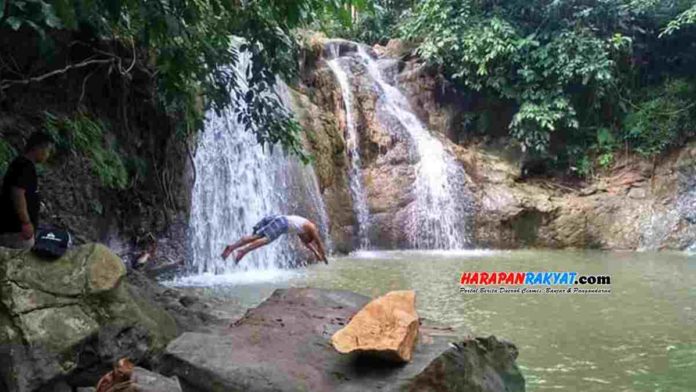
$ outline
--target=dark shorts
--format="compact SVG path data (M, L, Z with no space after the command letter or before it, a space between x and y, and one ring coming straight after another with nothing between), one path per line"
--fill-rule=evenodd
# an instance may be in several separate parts
M262 236L268 238L271 242L275 240L280 236L287 233L289 227L287 219L283 216L270 216L263 219L254 226L254 235Z

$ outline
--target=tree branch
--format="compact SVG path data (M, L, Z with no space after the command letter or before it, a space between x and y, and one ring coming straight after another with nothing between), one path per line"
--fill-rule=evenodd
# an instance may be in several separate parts
M84 97L86 89L86 84L88 80L97 70L96 68L95 70L91 71L83 80L82 84L81 93L76 106L77 106L78 111L80 109L81 103Z
M51 77L68 72L70 70L74 69L83 68L95 64L102 64L113 63L115 59L102 59L100 60L90 60L84 61L80 63L75 64L71 64L61 69L55 70L39 76L31 78L20 80L12 80L0 81L0 90L4 90L13 86L18 85L27 85L36 82L40 82Z

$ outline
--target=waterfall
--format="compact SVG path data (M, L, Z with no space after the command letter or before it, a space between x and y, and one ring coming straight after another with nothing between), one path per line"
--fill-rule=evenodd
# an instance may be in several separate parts
M670 242L675 241L674 233L680 233L675 245L689 253L696 252L696 168L690 167L678 168L677 193L672 203L667 204L657 203L647 206L641 214L643 218L640 224L641 236L638 251L655 250L660 249Z
M680 192L677 198L676 209L682 217L692 228L691 232L692 234L686 247L686 251L692 254L696 254L696 169L692 166L685 169L680 172Z
M417 157L415 189L416 198L412 205L407 230L410 245L417 248L455 249L465 247L469 242L467 235L468 211L471 205L463 169L446 150L442 142L430 134L414 113L406 97L395 87L386 82L377 63L365 50L362 46L358 46L358 56L365 67L379 94L378 106L386 116L393 120L408 134L415 148L413 152ZM384 120L385 127L391 124Z
M236 267L231 256L226 263L220 257L225 245L251 233L253 225L265 215L276 213L304 215L319 225L325 238L328 238L328 219L313 169L300 163L296 158L285 156L280 147L262 148L257 142L254 134L246 131L244 125L239 123L234 109L227 109L219 115L212 112L207 113L205 131L201 133L194 160L198 176L193 188L190 221L191 246L193 258L191 269L199 274L219 274L252 269L266 270L291 266L297 262L297 241L281 238L267 246L250 253ZM246 89L247 71L250 60L243 52L234 70L242 90ZM287 103L287 87L281 83L277 93ZM245 105L244 100L238 99L232 105Z
M349 185L353 202L353 208L358 225L359 248L366 249L370 246L368 237L369 223L369 210L363 184L359 146L359 138L356 129L353 110L353 100L350 83L346 72L341 65L338 53L338 46L333 46L331 51L334 57L327 62L329 67L334 74L339 84L345 109L345 116L346 128L345 137L350 160Z

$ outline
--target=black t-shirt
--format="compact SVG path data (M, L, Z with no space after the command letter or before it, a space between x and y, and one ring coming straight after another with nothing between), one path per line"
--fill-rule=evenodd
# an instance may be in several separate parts
M21 232L21 223L13 202L11 196L11 189L15 187L24 189L27 206L27 211L31 221L35 228L38 228L38 223L40 203L38 188L38 183L35 165L32 161L23 156L19 156L10 163L3 180L2 191L0 197L0 232L4 233L17 232Z

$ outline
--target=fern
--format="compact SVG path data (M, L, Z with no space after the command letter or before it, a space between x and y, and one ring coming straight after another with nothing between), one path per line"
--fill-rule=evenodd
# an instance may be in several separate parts
M0 139L0 176L4 176L5 171L7 170L7 166L10 164L11 160L15 157L17 153L15 149L8 143L4 139Z
M94 173L100 180L101 184L105 187L115 189L123 189L129 185L129 175L123 158L117 151L116 145L107 143L104 136L106 128L103 122L91 119L88 115L78 112L73 118L57 116L47 112L45 126L46 130L54 139L58 148L64 151L82 155L89 159Z

